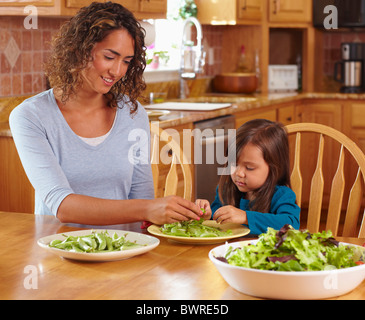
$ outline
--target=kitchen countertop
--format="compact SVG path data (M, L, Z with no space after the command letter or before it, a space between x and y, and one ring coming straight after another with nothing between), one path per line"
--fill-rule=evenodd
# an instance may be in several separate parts
M218 103L232 103L232 107L210 111L172 111L167 114L152 120L159 120L161 129L185 124L214 118L227 115L231 115L240 112L266 107L275 104L298 101L304 99L312 99L365 100L365 94L320 93L272 93L267 95L246 96L223 94L208 94L204 96L175 101ZM7 136L11 137L11 133L8 122L8 118L11 110L29 96L24 97L16 97L0 98L0 136Z

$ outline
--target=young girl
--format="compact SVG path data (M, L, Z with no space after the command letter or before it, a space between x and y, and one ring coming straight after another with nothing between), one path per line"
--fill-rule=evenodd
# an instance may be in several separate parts
M247 225L252 234L260 234L267 231L268 226L279 230L284 224L291 224L295 229L299 228L299 221L300 209L296 203L296 195L290 188L289 157L288 137L286 132L281 124L261 119L256 119L246 123L237 130L236 141L236 166L231 166L231 175L222 175L217 190L216 197L211 206L207 200L198 199L195 203L205 210L204 217L214 219L220 223L234 223Z

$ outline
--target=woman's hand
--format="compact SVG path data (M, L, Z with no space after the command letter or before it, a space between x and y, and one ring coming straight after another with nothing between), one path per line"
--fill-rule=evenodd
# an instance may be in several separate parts
M226 223L247 224L247 218L246 211L244 211L233 206L229 205L228 206L224 206L218 209L215 213L213 217L213 219L222 224Z
M212 212L209 201L207 200L201 199L197 199L195 203L200 209L203 214L202 217L203 218L206 220L208 220L211 218Z
M179 221L195 220L199 220L203 214L199 206L190 201L178 196L167 196L169 197L159 198L152 200L148 206L147 213L147 220L154 224L161 225L167 223L171 223Z

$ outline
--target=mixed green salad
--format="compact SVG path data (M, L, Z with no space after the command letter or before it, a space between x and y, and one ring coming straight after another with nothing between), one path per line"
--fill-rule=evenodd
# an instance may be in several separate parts
M257 243L235 249L230 246L226 253L225 257L216 258L232 265L237 266L264 270L287 271L316 271L338 269L346 268L356 266L364 263L364 247L345 245L341 244L332 237L331 231L326 231L311 234L307 231L301 231L293 229L290 225L286 225L278 231L269 227L266 233L260 235Z
M203 224L204 220L203 218L198 221L194 220L177 222L169 224L165 224L160 227L161 232L167 235L183 237L224 237L232 234L231 230L222 231L221 229L215 227L211 227Z
M116 251L120 251L145 246L140 244L126 240L124 236L119 236L115 232L111 237L108 233L106 229L105 231L101 232L97 232L93 231L91 234L80 236L75 236L63 234L65 238L64 240L57 239L50 241L49 247L60 249L72 252L101 253Z

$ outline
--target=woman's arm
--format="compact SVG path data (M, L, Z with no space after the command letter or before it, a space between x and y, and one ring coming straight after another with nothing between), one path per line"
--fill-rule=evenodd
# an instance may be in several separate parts
M150 200L137 199L129 200L110 200L95 198L87 196L75 194L69 194L62 202L58 210L57 216L60 221L66 223L74 223L96 225L105 225L120 224L141 221L148 221L157 224L171 223L177 221L194 219L199 220L202 213L198 206L189 201L177 196L172 196Z
M15 108L10 117L10 124L16 146L26 173L38 196L48 208L48 212L41 214L54 214L63 222L71 222L83 224L117 224L147 220L154 223L162 223L198 218L200 211L198 207L189 201L178 197L169 197L164 199L146 200L110 200L77 194L72 189L60 165L48 140L48 134L39 118L32 101L20 107ZM136 196L141 194L142 183L133 187L133 192ZM143 177L142 171L138 174Z

